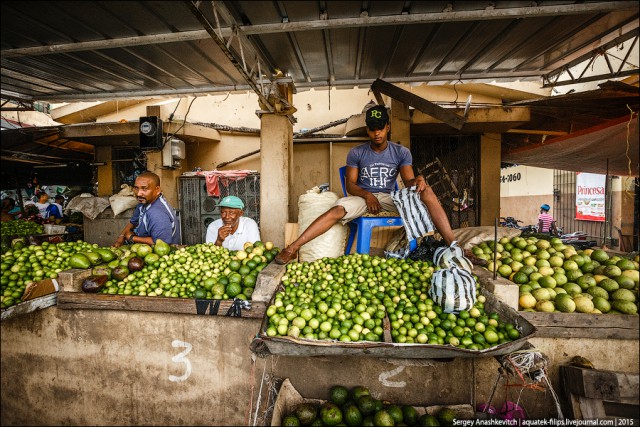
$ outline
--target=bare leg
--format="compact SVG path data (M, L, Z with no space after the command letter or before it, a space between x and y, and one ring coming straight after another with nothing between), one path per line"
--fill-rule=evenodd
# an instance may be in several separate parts
M297 252L301 246L307 243L327 231L347 214L343 206L334 206L314 220L297 239L276 256L274 260L277 264L285 264L295 257Z
M420 193L421 200L426 206L437 230L443 238L445 242L449 245L455 240L448 218L437 197L431 188L428 185L425 190Z

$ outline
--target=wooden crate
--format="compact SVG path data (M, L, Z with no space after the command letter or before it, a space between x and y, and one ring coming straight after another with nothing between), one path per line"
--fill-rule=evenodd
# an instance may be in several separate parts
M326 400L306 398L301 395L292 384L287 377L283 382L281 386L273 408L273 412L271 418L270 426L281 426L281 422L284 416L288 415L294 410L296 406L302 403L312 403L320 406ZM447 405L446 407L451 409L456 415L457 419L473 419L475 415L472 405L468 404L458 404L454 405ZM430 406L414 406L419 415L428 414L435 416L444 406L442 405L434 405Z
M266 332L269 320L266 314L261 324L260 331L252 343L252 348L260 352L268 352L272 354L295 356L363 356L385 358L412 358L443 359L461 357L489 357L507 354L519 349L527 344L527 340L535 336L536 328L516 311L499 300L485 288L479 290L486 298L485 309L497 312L503 321L513 323L520 332L521 337L516 340L481 350L474 350L454 347L450 345L437 345L414 343L393 343L389 331L385 331L384 342L361 341L351 342L343 342L335 340L320 340L300 338L285 336L269 336Z
M34 283L26 287L23 297L23 302L1 310L0 313L0 320L6 320L56 305L59 286L57 279L45 279Z
M640 391L639 374L602 370L590 369L572 366L560 366L560 374L563 388L570 407L572 419L585 419L626 418L628 423L619 425L638 425Z
M88 293L82 292L81 288L83 280L91 275L91 269L81 270L77 268L60 273L63 283L62 290L58 293L57 304L60 309L86 309L140 311L182 314L207 315L226 315L233 304L233 300L220 300L139 296L112 295ZM242 309L239 317L248 318L262 318L265 314L267 303L262 301L250 301L251 305L250 309ZM260 281L259 274L256 287ZM268 266L262 271L267 271Z

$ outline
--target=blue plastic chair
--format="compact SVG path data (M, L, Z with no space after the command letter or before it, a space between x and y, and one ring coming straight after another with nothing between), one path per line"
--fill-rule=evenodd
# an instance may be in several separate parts
M349 254L351 250L353 243L357 235L356 246L356 252L362 254L369 254L370 248L370 242L373 228L378 227L399 226L403 226L403 222L401 216L362 216L349 222L350 229L345 254ZM338 169L344 196L348 196L346 188L346 165ZM415 250L417 246L417 241L413 239L410 243L410 250ZM394 190L398 190L397 182Z

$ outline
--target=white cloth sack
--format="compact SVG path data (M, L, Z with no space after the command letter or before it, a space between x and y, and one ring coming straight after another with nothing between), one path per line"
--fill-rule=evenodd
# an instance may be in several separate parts
M434 233L434 226L427 209L420 199L416 190L416 186L411 187L391 192L390 195L403 221L407 236L407 240L411 241Z
M454 265L450 268L437 270L433 274L431 280L431 285L428 291L429 297L437 304L442 307L443 311L447 313L458 313L462 310L468 310L472 308L476 301L476 280L470 272L464 269L459 268Z
M64 212L73 211L78 211L88 218L93 220L102 212L110 206L108 199L105 197L95 197L90 194L85 197L84 193L75 197L69 202Z
M126 184L122 184L120 192L109 197L109 201L115 217L116 216L129 209L137 206L138 202L135 196L131 187Z
M302 246L299 251L299 261L311 262L324 257L329 257L336 258L344 254L347 232L347 227L338 222L328 230L328 231ZM299 214L298 218L299 236L318 217L332 207L339 197L336 193L330 192L320 192L314 189L300 196L298 202Z

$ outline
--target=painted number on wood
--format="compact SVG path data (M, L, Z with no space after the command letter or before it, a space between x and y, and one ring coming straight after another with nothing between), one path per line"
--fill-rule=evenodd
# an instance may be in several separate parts
M192 369L190 360L185 357L192 349L192 344L179 340L175 340L171 343L173 347L177 348L181 347L186 349L173 357L172 356L172 361L178 363L185 363L185 371L183 375L179 376L170 375L168 380L175 382L185 381L191 374Z
M379 375L379 380L384 386L389 387L405 387L407 382L401 381L389 381L388 379L399 374L404 370L405 366L400 366L390 371L384 372Z

